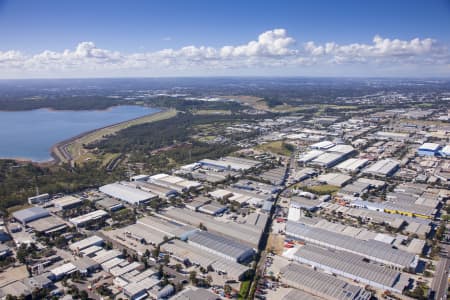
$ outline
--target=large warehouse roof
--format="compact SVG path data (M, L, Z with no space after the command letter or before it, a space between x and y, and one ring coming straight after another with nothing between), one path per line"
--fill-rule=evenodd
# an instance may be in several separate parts
M387 176L391 174L395 169L399 167L399 162L395 160L391 159L384 159L378 161L364 170L364 173L368 173L378 175Z
M49 216L50 214L46 209L39 207L31 207L25 209L14 212L13 215L14 218L22 223L26 223L46 216Z
M290 264L281 269L282 274L282 280L295 287L308 292L312 292L321 296L327 299L340 300L368 300L372 297L370 292L365 292L363 288L349 283L327 274L319 272L307 267L296 264Z
M394 249L389 245L375 240L363 240L318 228L311 227L297 222L288 221L286 225L286 234L309 241L312 243L334 248L361 255L373 260L383 263L405 267L409 267L416 263L416 256L405 251Z
M400 276L400 272L380 265L364 261L364 257L354 254L341 251L335 251L311 245L307 245L300 247L294 255L294 259L298 259L302 262L316 266L324 266L333 270L338 270L346 274L352 275L359 279L364 279L382 286L385 288L393 288ZM402 286L399 290L401 292L403 288Z
M110 196L121 200L131 204L138 204L152 199L158 197L154 194L150 193L128 186L118 183L114 183L106 185L99 188L100 191Z
M235 258L237 260L253 249L232 239L221 236L204 231L197 231L189 236L189 241L202 246L210 249L224 254L227 256Z

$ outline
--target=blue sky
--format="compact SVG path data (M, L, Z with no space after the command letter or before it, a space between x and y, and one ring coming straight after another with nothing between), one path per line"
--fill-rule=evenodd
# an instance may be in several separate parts
M231 0L199 1L178 0L154 1L60 1L0 0L0 77L57 77L116 76L258 75L365 76L398 76L409 75L416 70L422 72L424 76L449 76L450 14L450 0L396 0L358 1L354 0L276 1ZM238 49L225 57L220 53L224 46L240 47L258 39L259 35L278 29L285 31L276 33L266 42L255 45L259 50ZM278 45L280 40L285 38L281 49L275 49L269 44ZM187 46L196 46L187 53L179 50ZM164 49L172 49L171 53L159 53ZM305 50L307 42L314 42L312 46ZM327 43L337 45L325 50ZM378 36L382 39L374 43L374 36ZM80 51L76 50L80 44L84 45ZM137 58L131 54L143 54ZM199 48L209 46L209 50ZM45 52L45 58L39 55Z

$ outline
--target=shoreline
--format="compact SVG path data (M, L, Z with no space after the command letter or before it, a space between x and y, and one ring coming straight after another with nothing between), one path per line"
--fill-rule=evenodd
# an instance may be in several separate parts
M13 158L9 157L0 157L0 160L13 160L17 162L27 162L38 165L45 166L58 164L64 162L69 162L74 159L66 148L78 140L79 140L97 132L110 128L112 128L142 119L152 117L156 117L159 115L166 113L172 109L166 108L162 108L148 107L153 109L157 109L158 111L142 116L120 122L115 123L98 128L86 131L79 134L58 142L52 145L50 149L50 156L52 157L47 160L39 161L34 161L33 159L17 157ZM119 129L119 131L123 129Z
M160 110L157 112L120 122L112 124L91 130L82 133L67 139L59 142L53 145L50 149L50 154L52 159L45 162L53 164L58 164L62 162L68 162L72 161L73 157L72 157L67 149L67 147L76 141L82 138L99 131L121 125L130 122L144 118L154 116L168 111L170 109L164 108L155 108ZM41 163L37 162L39 164Z

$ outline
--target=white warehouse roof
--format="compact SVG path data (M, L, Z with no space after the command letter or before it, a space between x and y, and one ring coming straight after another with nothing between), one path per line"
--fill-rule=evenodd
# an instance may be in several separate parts
M138 204L152 199L157 197L156 195L148 192L118 183L114 183L106 185L99 188L100 191L110 196L121 200L126 202L130 204Z

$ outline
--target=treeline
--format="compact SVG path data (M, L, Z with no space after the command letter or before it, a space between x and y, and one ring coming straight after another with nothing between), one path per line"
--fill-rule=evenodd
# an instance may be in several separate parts
M76 192L89 187L94 187L119 179L121 173L120 169L112 173L105 172L99 162L88 162L80 166L71 167L67 165L46 167L35 165L31 163L21 163L10 160L0 160L0 210L5 211L9 207L26 203L27 198L36 194L36 185L39 189L39 193L48 193L52 194L61 192L68 193Z
M52 97L32 99L14 98L6 97L0 98L0 108L4 111L17 111L37 109L44 108L48 108L56 110L101 110L117 105L133 104L132 101L114 99L102 96L59 96L57 97Z

